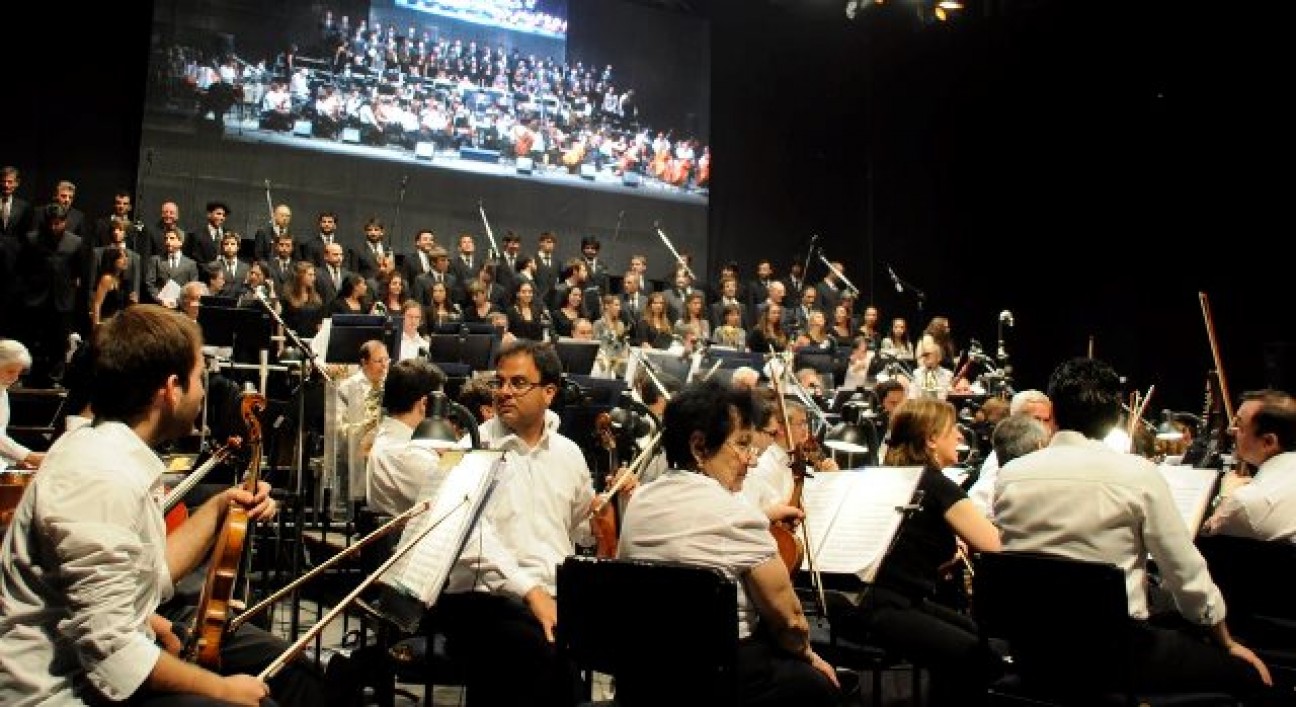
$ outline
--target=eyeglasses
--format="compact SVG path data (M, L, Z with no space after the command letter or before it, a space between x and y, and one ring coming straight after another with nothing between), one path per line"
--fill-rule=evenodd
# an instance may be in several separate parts
M749 459L756 457L759 450L754 446L749 445L743 446L726 440L726 444L739 456Z
M532 382L521 376L516 376L508 379L499 378L495 378L487 380L487 386L492 392L497 394L503 392L506 386L517 396L525 395L542 383L536 382Z

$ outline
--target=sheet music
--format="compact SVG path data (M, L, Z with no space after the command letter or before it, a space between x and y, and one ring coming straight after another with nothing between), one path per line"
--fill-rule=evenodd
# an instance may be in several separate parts
M804 483L803 502L806 514L806 526L814 556L815 567L820 573L852 574L866 582L872 581L903 517L897 508L907 505L914 496L922 471L920 467L870 467L852 471L818 474ZM809 569L808 559L802 569Z
M160 301L167 301L178 302L181 292L181 285L177 283L174 279L169 279L159 290L157 299Z
M479 450L465 453L447 453L443 455L443 465L454 466L448 472L431 475L421 492L419 501L435 499L432 509L420 516L418 523L412 523L403 531L401 547L443 517L442 523L418 541L418 545L388 570L382 581L419 599L428 607L435 603L492 486L502 453L493 451Z
M1219 477L1219 471L1210 468L1200 469L1189 466L1160 464L1158 468L1169 486L1173 500L1191 534L1195 535L1203 523Z

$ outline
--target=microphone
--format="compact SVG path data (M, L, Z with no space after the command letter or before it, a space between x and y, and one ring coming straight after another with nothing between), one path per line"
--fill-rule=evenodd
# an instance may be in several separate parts
M892 268L888 264L887 270L897 292L902 293L905 291L900 280Z
M264 182L265 187L268 191L271 187L271 183L269 179L265 179Z
M408 182L408 175L403 175L401 178L400 186L403 191L406 187Z
M1014 317L1011 311L1005 310L1000 313L999 317L1001 322L1010 327L1014 327Z

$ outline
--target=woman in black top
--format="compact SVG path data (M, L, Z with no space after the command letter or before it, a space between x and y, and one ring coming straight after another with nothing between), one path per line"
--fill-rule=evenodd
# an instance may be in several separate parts
M961 540L975 553L1001 550L998 531L979 511L959 486L947 478L941 470L957 462L957 446L961 440L954 406L937 398L922 398L905 401L892 416L886 466L923 466L919 484L920 508L903 520L893 547L885 557L873 585L858 608L834 619L834 627L842 635L875 643L931 671L931 705L976 705L984 702L987 684L996 674L999 660L985 649L970 618L934 598L946 569L960 562L956 553Z
M538 341L544 341L544 325L543 318L547 315L539 304L534 301L534 287L532 283L524 280L519 285L515 294L515 302L508 312L508 331L517 337Z
M293 278L284 293L280 303L282 308L281 317L285 325L302 338L313 338L318 332L324 316L324 308L323 303L315 287L316 271L315 266L309 261L299 261L295 264Z

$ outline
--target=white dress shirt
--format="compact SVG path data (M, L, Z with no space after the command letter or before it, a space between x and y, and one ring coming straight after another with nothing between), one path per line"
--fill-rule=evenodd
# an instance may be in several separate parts
M0 388L0 469L5 469L23 460L30 454L30 450L16 441L8 435L7 428L10 418L10 408L7 388Z
M159 604L171 597L173 589L165 557L166 529L156 494L165 466L128 426L112 421L66 433L55 443L20 504L0 552L0 703L9 707L82 705L87 683L112 701L125 700L146 681L160 655L147 621Z
M1075 431L1057 431L1047 447L1009 462L1000 469L995 489L994 512L1006 550L1046 552L1076 559L1114 563L1125 571L1129 614L1136 619L1147 619L1147 566L1149 557L1155 562L1164 587L1171 593L1182 616L1193 623L1209 627L1225 619L1225 600L1213 581L1174 502L1169 486L1153 462L1134 455L1118 452Z
M1000 466L998 460L996 451L991 450L982 464L977 479L968 491L968 497L989 520L994 521L994 492Z
M368 508L374 512L395 516L408 510L419 500L421 490L438 469L440 456L434 447L436 443L430 440L412 440L414 429L400 420L385 416L377 430L368 460L366 474L366 500Z
M696 472L669 470L654 482L637 489L627 506L619 540L618 557L624 559L665 560L716 568L735 581L738 588L738 627L740 639L751 636L760 616L746 591L744 579L751 569L775 557L777 550L766 516L736 494L731 493L712 478Z
M1274 456L1262 463L1253 479L1223 499L1206 526L1211 534L1222 534L1264 540L1296 542L1296 452L1286 452Z
M374 387L362 370L347 377L337 387L337 429L340 439L345 440L348 465L348 497L352 501L365 499L366 485L364 477L367 459L361 452L361 442L364 436L365 427L370 415L368 398Z
M790 455L777 443L771 443L758 459L755 467L750 470L742 488L742 495L757 508L763 511L773 505L786 504L791 498L794 487L794 480L790 466Z
M484 447L506 451L495 489L484 510L481 534L474 530L465 549L451 573L446 592L482 591L502 593L520 598L537 585L556 597L556 567L575 551L575 544L593 545L588 513L594 493L591 477L581 447L557 432L554 417L547 410L545 429L535 447L529 447L496 417L481 425L479 432Z

